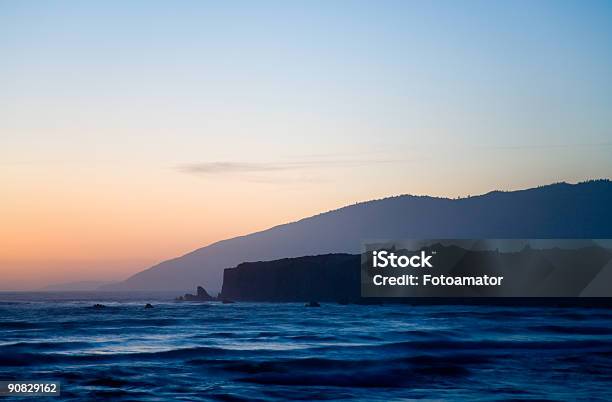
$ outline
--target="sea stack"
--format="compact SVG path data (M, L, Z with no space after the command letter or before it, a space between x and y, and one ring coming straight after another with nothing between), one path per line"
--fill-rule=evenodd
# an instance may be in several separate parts
M198 286L196 291L196 295L190 294L186 294L182 297L178 297L177 300L182 301L211 301L216 300L214 297L210 296L206 290L201 286Z

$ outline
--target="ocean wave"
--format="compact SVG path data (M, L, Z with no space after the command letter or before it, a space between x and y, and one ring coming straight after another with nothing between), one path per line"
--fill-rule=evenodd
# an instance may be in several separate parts
M425 350L448 351L466 350L482 352L496 350L537 350L541 351L552 350L564 350L610 348L612 349L612 340L579 340L575 339L565 340L544 341L522 340L455 340L439 340L434 342L424 341L411 341L391 342L373 347L377 349L394 350L400 351L403 350Z
M566 334L571 335L612 335L612 327L586 326L578 326L542 325L536 326L530 326L525 329L533 332L544 333Z
M16 352L20 351L25 352L54 351L62 350L81 349L90 348L96 346L96 344L91 342L75 341L64 341L50 342L47 341L43 342L19 342L8 344L0 345L0 354Z
M39 328L40 324L36 323L21 321L0 321L0 328L4 330L11 330L32 329Z
M469 376L470 372L468 368L456 365L447 364L416 367L418 366L391 364L387 361L384 366L370 362L337 362L333 364L328 361L315 360L312 364L299 363L299 369L282 371L278 368L272 371L264 372L258 371L248 377L240 377L238 381L272 385L313 386L326 386L360 388L380 388L411 387L430 382L438 378L452 378Z

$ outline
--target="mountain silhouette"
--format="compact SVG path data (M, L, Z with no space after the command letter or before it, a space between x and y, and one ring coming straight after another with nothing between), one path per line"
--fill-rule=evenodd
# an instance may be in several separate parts
M414 238L432 239L437 238L525 238L612 238L612 182L608 180L594 180L576 184L559 183L518 191L495 191L482 195L456 199L406 195L359 203L251 234L217 242L184 255L161 263L132 276L125 281L101 287L105 290L169 290L185 292L200 284L215 293L221 290L223 270L247 261L260 261L332 253L359 253L362 240Z

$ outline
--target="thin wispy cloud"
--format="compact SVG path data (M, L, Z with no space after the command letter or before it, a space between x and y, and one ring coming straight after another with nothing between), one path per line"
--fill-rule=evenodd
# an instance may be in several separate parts
M561 144L557 143L547 144L530 144L508 145L499 145L481 146L485 149L502 150L514 150L537 149L554 149L577 148L589 148L608 147L612 146L612 142L601 142L597 143L571 143Z
M355 167L367 166L375 164L396 163L402 160L382 159L377 160L306 160L286 162L257 162L259 163L224 161L195 163L187 164L183 164L176 167L179 172L200 175L245 174L255 174L294 171L315 170L321 168L332 168Z
M205 177L227 176L247 181L264 183L290 181L309 181L316 182L324 180L323 175L333 169L352 168L365 168L385 165L408 163L414 159L402 158L398 153L398 149L405 153L417 153L419 161L443 158L447 157L446 153L439 151L461 149L467 152L486 150L492 152L523 151L547 149L551 150L570 148L602 148L612 146L612 142L592 143L556 144L478 145L461 144L437 146L434 153L430 152L427 147L413 144L409 146L398 146L385 152L389 154L387 158L380 155L384 151L374 152L381 158L370 158L364 157L366 153L347 153L303 155L298 159L290 161L257 162L221 161L187 163L174 166L175 171ZM419 152L424 150L429 152Z
M202 163L198 163L184 164L177 167L180 172L196 174L212 175L230 173L254 173L287 170L289 170L296 167L285 164L263 163L226 162L204 162Z

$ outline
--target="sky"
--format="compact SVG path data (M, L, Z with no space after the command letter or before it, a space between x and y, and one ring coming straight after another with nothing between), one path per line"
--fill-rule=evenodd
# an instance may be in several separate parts
M35 289L49 284L85 280L121 280L155 263L225 238L245 234L360 201L407 193L453 197L612 176L612 4L608 1L218 1L103 1L0 1L0 289Z

